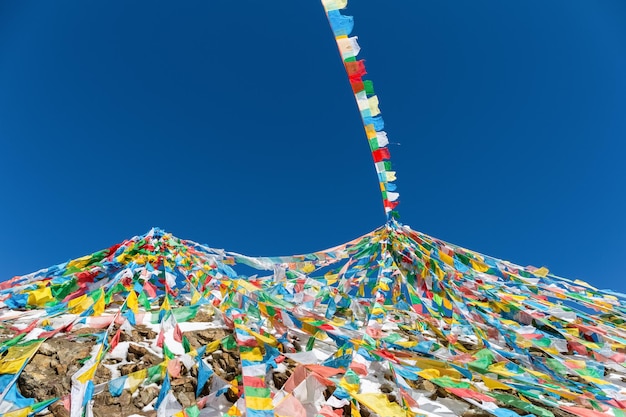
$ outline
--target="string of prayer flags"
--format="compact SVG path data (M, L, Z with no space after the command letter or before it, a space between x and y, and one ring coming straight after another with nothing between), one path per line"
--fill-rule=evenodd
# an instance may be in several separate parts
M389 143L387 134L384 130L384 124L379 107L379 100L374 90L372 81L363 78L367 73L364 60L356 60L361 50L357 36L351 36L354 24L352 17L344 15L340 12L347 7L347 1L327 0L321 0L332 30L361 116L377 173L385 211L388 219L397 217L396 208L399 202L399 194L396 190L396 173L392 170L390 153L387 147Z

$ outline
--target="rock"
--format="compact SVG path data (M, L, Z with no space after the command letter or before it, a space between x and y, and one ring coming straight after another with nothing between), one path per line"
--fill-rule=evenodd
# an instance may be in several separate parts
M109 409L102 408L98 408L93 410L94 414L95 417L109 417L112 415L113 415Z
M173 387L182 386L186 383L188 379L187 377L182 377L184 378L177 378L172 380L171 382L171 386Z
M105 383L111 380L112 378L111 371L107 368L103 366L99 366L96 371L93 382L96 384Z
M239 373L239 358L235 356L231 353L230 353L224 357L225 361L225 366L223 369L228 373Z
M70 417L70 414L68 410L66 410L62 402L58 402L49 406L48 408L54 417Z
M380 386L380 388L381 392L386 394L394 392L393 391L393 389L390 384L386 383L385 383Z
M43 355L39 353L36 353L18 378L17 383L21 393L26 397L35 398L39 401L58 396L58 394L66 394L70 391L65 392L64 388L66 384L49 384L49 381L57 381L59 377L58 371L50 366L52 360L50 356ZM63 372L60 378L68 378ZM67 370L61 366L62 371Z
M471 408L464 412L461 416L462 417L489 417L492 415L486 411L479 409Z
M237 394L236 395L232 389L230 389L224 394L226 398L226 399L232 403L235 403L239 398L239 396Z
M194 404L195 404L195 396L189 394L189 393L183 392L182 392L174 394L183 407L187 408Z
M39 348L38 353L47 356L56 356L57 351L52 347L50 343L46 342L44 342Z
M127 360L132 361L140 360L150 352L144 347L133 343L130 343L128 349L128 353Z
M427 391L432 394L432 393L437 391L437 386L427 380L424 380L422 383L423 388Z
M146 364L147 367L161 363L164 360L150 352L149 352L142 358L142 362Z
M24 396L40 401L67 395L71 392L71 376L76 373L91 356L96 340L94 334L103 330L84 328L70 336L62 334L45 341L26 366L18 379L18 388ZM106 383L113 377L111 370L103 365L117 365L121 375L126 375L160 363L164 360L149 350L144 344L157 335L148 328L139 324L130 334L122 333L125 340L129 341L128 354L124 360L117 358L105 358L97 368L93 380L94 384ZM153 402L161 389L153 384L147 387L140 386L134 396L127 390L122 391L120 396L112 397L107 388L93 397L93 412L95 417L107 417L133 415L156 416L156 412L145 412L141 410ZM233 381L241 372L239 351L218 351L205 356L218 374L228 381ZM180 403L185 407L195 404L195 393L197 381L197 369L188 370L183 367L180 378L172 379L172 391ZM201 345L221 339L230 333L228 329L208 329L184 334ZM286 359L285 363L289 370L272 374L274 384L279 388L283 386L290 376L295 364ZM58 402L48 407L50 417L69 417L69 413L64 407L62 402ZM225 395L228 401L236 402L239 396L230 388ZM201 395L209 395L210 382L203 387ZM116 331L115 326L108 337L112 338Z
M121 373L121 375L127 375L134 372L140 370L139 366L135 363L130 363L123 365L119 368Z
M225 329L206 329L199 331L193 332L189 332L189 334L193 334L197 339L203 343L207 343L224 338L228 334Z
M210 322L214 321L213 317L213 313L210 309L206 308L199 308L195 316L195 317L190 320L192 322Z
M149 404L151 401L157 397L159 393L159 389L154 387L148 387L144 389L143 389L140 394L141 400L145 405Z
M118 399L119 403L123 408L128 406L131 404L132 398L131 394L128 390L124 390Z
M133 404L136 408L141 409L146 405L142 400L140 396L133 398Z
M119 404L119 397L107 396L104 401L104 402L106 405L110 405Z
M272 373L272 377L274 384L274 385L277 389L281 389L289 378L291 374L279 372L274 372Z
M136 330L143 340L153 339L157 337L157 333L153 331L149 328L144 325L136 325Z

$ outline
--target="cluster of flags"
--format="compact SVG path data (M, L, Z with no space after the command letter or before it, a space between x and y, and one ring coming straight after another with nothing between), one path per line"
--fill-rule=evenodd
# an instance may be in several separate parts
M93 416L99 405L127 394L137 396L156 386L159 393L147 398L141 412L155 411L159 417L277 417L406 416L458 416L472 408L497 417L536 416L626 417L626 295L594 288L585 282L557 277L544 267L521 266L456 246L416 231L397 222L398 193L377 98L365 70L356 37L350 37L354 19L341 13L348 0L322 0L360 111L377 172L388 221L384 226L342 245L310 254L278 257L253 257L211 248L155 229L95 253L0 283L0 414L11 417L33 416L54 406L64 408L71 417ZM70 376L71 390L49 398L28 398L20 391L20 379L35 356L49 350L50 341L59 338L74 341L79 337L90 339L91 353L78 361L79 369ZM155 360L137 362L129 372L119 366L130 363L129 349L145 351ZM183 399L177 388L191 381ZM195 337L211 328L215 336Z
M426 382L457 401L497 416L533 415L551 417L556 409L580 416L623 416L626 411L626 391L621 378L626 378L625 296L552 275L546 268L524 267L484 255L435 239L393 221L347 244L306 255L279 257L252 257L214 249L154 229L105 250L2 283L0 290L0 321L11 336L0 341L0 411L10 416L30 416L57 402L64 405L72 417L92 415L98 396L116 397L159 384L159 395L147 406L163 416L341 416L348 409L353 417L366 410L380 415L407 416L452 416L456 413L423 393ZM71 380L71 391L54 398L26 398L20 393L18 380L25 367L51 338L74 338L76 334L90 334L94 345ZM124 375L112 375L110 382L95 378L99 370L113 358L124 359L130 343L148 349L161 360ZM183 377L195 382L195 403L183 407L172 387ZM236 375L227 375L212 356L224 351L237 356ZM194 330L217 327L223 336L204 344L192 337ZM133 331L148 327L155 335L136 342L124 342ZM249 276L236 271L255 269L259 274ZM276 383L275 373L285 374L283 383Z

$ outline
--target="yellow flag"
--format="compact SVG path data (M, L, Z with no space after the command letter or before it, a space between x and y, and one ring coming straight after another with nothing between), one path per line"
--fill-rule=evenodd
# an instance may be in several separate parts
M454 262L453 258L444 252L443 251L439 251L439 256L442 261L451 266L454 266Z
M22 408L14 411L8 412L3 414L4 417L28 417L28 416L32 411L31 407L25 407L27 408Z
M192 286L192 293L191 304L193 305L197 303L201 298L201 296L200 292L196 290L196 288Z
M358 392L360 385L358 384L352 384L348 382L346 378L342 378L339 384L341 387L345 389L348 393L353 394Z
M499 362L497 363L492 365L488 367L488 371L502 376L506 376L508 377L516 375L516 374L510 371L506 368L506 362Z
M237 379L233 379L230 384L231 384L231 388L230 389L236 394L240 393L239 392L239 388Z
M211 353L218 349L220 347L221 341L222 340L216 340L206 345L206 354Z
M134 290L130 290L129 294L127 298L127 305L136 315L138 312L138 299L136 294Z
M482 376L482 379L484 383L487 388L492 389L508 390L512 390L512 388L502 383L497 380L484 376Z
M563 389L553 389L548 387L544 387L544 389L550 392L556 393L558 395L569 400L573 401L577 400L580 396L579 394Z
M381 394L370 393L366 394L353 394L353 397L372 411L381 416L406 416L405 411L398 403L389 401L386 394L380 393Z
M337 282L338 280L339 274L334 274L331 272L329 272L324 275L324 277L327 281L327 285L331 285Z
M93 379L99 363L95 362L92 366L75 379L77 379L77 380L84 384Z
M103 313L106 306L105 301L104 291L100 291L100 295L97 300L93 305L94 316L99 316Z
M371 116L375 116L381 113L380 109L379 108L379 101L378 97L374 95L373 97L368 98L368 102L371 113Z
M9 348L6 355L0 361L0 374L14 374L18 373L24 364L29 360L31 356L35 354L42 342L35 343L31 343L24 346L22 345L17 345Z
M248 351L244 351L240 353L242 361L243 360L255 361L261 361L263 358L263 354L261 353L261 349L258 347L254 347Z
M235 327L240 329L248 333L253 336L259 341L265 344L269 344L271 346L275 346L277 345L277 341L274 337L270 335L270 336L261 335L261 334L253 331L247 327L241 324L235 324Z
M598 289L592 286L588 283L581 280L576 279L574 282L575 284L589 288L593 290L597 290Z
M235 404L226 412L226 415L231 416L240 416L242 415L240 411Z
M131 393L134 393L142 382L146 379L147 375L147 369L144 369L139 371L131 373L128 377L129 387Z
M430 380L435 378L439 378L442 374L436 369L425 369L423 370L418 372L418 375L425 379Z
M161 310L170 310L170 308L169 299L167 295L165 295L164 300L161 306Z
M28 305L42 306L49 302L54 300L50 287L43 287L35 290L31 291L28 297Z
M91 260L92 259L90 255L89 256L85 256L80 258L75 259L69 262L67 266L68 269L74 268L81 269L85 267Z
M246 405L249 409L258 410L273 410L273 404L271 398L261 398L257 397L247 396L245 399Z
M470 259L471 264L473 269L479 272L487 272L489 268L487 265L482 262Z
M73 299L68 302L68 308L72 314L79 314L83 312L89 308L93 304L93 300L85 294L79 297Z
M606 385L611 384L607 381L602 379L584 375L581 375L581 378L585 379L586 381L591 382L598 385Z
M365 127L366 135L368 139L372 139L377 137L376 135L376 131L373 125L366 125Z
M407 341L397 341L393 343L396 344L406 348L411 348L417 346L419 342L417 341L405 340Z
M340 9L344 9L347 5L347 0L322 0L324 6L327 11L337 10Z
M396 180L397 179L395 171L387 171L381 174L385 174L384 177L386 180L386 182L392 182Z

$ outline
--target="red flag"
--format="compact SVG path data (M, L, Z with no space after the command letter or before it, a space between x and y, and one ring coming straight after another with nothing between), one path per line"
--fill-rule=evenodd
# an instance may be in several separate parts
M170 361L169 361L167 365L167 370L171 378L176 378L180 377L181 369L181 363L178 359L174 359Z
M156 296L156 289L150 282L146 281L144 284L143 289L150 298L155 298Z
M383 203L385 208L388 208L392 210L396 208L399 203L399 201L394 201L384 200Z
M366 73L364 62L364 60L358 60L360 61L348 62L344 62L345 67L348 75L350 79L358 79L365 75Z
M112 339L110 343L110 350L113 351L118 344L120 339L121 332L121 328L118 328L117 332L116 333Z
M120 243L110 247L107 251L108 252L107 259L108 261L112 261L114 255L118 248L119 249L122 245L122 243Z
M375 162L381 162L381 161L390 159L390 154L388 149L386 148L380 148L373 151L372 150L372 155Z
M161 330L158 335L156 343L158 347L162 348L163 347L164 339L164 334L162 330Z
M38 322L38 319L36 319L30 323L26 328L22 329L21 330L16 327L11 327L10 329L16 332L16 335L19 335L24 333L28 333L33 330L36 326Z
M367 376L368 372L366 365L359 362L353 361L350 365L350 369L351 369L358 374L363 376Z
M175 325L173 336L174 340L178 342L182 342L182 332L178 324Z
M197 405L199 409L200 409L204 408L208 399L208 396L205 396L197 402Z
M355 94L365 90L364 84L361 78L353 78L349 80L353 91Z

